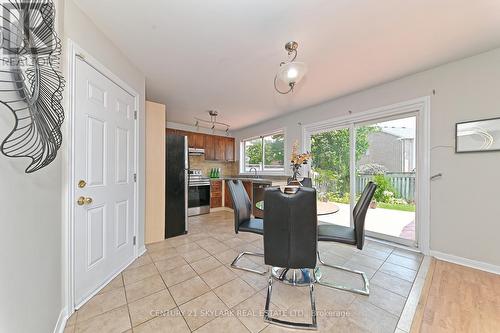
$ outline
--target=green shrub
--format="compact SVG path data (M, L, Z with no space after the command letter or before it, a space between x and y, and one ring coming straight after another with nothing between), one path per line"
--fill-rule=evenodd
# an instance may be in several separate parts
M374 175L373 180L377 185L377 188L375 192L374 197L377 202L381 202L390 203L390 201L394 199L396 190L394 188L390 182L388 178L381 174L377 174L379 175Z

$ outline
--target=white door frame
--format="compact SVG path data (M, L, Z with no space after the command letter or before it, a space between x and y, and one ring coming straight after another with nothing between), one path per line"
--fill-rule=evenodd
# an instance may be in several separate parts
M64 300L65 318L69 317L75 310L74 285L74 222L75 218L74 211L76 180L74 174L74 131L76 84L76 63L79 57L92 67L126 91L134 97L134 112L140 113L140 98L138 93L111 71L100 63L87 52L70 39L68 39L68 84L67 95L69 103L67 105L67 139L66 148L63 154L64 158L63 171L63 213L65 217L63 228L63 266ZM137 237L139 224L139 198L140 178L136 177L137 181L134 184L134 236ZM134 173L139 175L139 125L136 119L134 127L135 136ZM139 255L138 250L138 242L136 237L133 260ZM114 275L118 275L128 264L121 268ZM107 281L103 281L103 286L113 279L114 276ZM94 294L90 295L85 301L86 301L99 291L95 291ZM139 115L135 118L139 120Z
M383 118L407 114L412 112L417 114L417 156L416 195L416 203L418 207L416 213L417 227L417 246L419 250L426 255L429 255L430 239L430 96L422 97L394 104L368 110L354 114L334 118L323 121L307 124L302 126L302 143L304 149L310 151L311 148L310 135L331 129L348 127L352 124L374 120L378 118Z

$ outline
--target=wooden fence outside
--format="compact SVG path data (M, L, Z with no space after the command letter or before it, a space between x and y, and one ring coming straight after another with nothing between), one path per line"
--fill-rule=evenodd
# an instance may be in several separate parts
M397 198L402 198L409 202L415 200L415 173L386 173L385 176L390 182L396 191L395 196ZM356 180L356 193L361 193L368 182L373 179L373 175L357 175Z

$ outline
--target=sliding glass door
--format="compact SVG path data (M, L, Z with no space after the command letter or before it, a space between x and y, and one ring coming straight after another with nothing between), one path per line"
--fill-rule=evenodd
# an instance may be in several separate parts
M415 244L416 237L415 218L416 207L415 203L416 157L416 136L417 132L415 115L371 122L355 125L355 133L357 145L355 162L356 178L355 192L358 198L368 182L373 181L378 185L375 195L366 217L365 227L368 235L409 245Z
M347 226L352 225L352 210L367 183L372 181L379 185L366 216L366 235L411 246L416 246L416 177L417 156L416 152L417 132L417 115L411 113L400 116L357 123L353 122L344 124L340 127L324 128L308 135L312 156L310 175L317 190L319 199L323 201L334 202L340 209L338 213L320 217L320 223L330 223Z
M319 200L326 202L333 202L340 208L338 213L318 217L321 222L338 224L345 226L350 226L351 222L350 211L351 174L350 173L350 135L351 131L349 127L342 127L344 128L333 129L314 134L310 136L311 148L311 152L313 157L310 173L313 179L313 184L317 190Z

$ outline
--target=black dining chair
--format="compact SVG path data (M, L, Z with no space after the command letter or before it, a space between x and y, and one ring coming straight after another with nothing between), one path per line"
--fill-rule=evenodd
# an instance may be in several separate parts
M252 210L252 204L241 180L228 180L227 182L232 200L234 213L234 223L235 233L244 232L249 232L261 235L263 234L263 219L252 218L251 214ZM235 258L231 264L231 267L238 269L260 274L263 275L268 271L261 271L246 267L240 266L238 265L238 261L245 255L259 256L261 257L265 256L261 253L258 253L245 251L241 253Z
M370 181L366 186L362 193L353 210L353 215L354 227L348 227L331 224L318 226L318 241L337 242L356 246L360 251L363 248L365 236L365 220L366 214L376 189L377 185ZM328 267L339 269L360 275L363 279L364 283L364 288L362 289L344 286L325 281L323 282L324 276L317 282L323 285L334 288L348 291L364 295L369 295L369 282L365 272L350 269L342 266L326 264L321 258L318 250L318 258L320 263Z
M264 196L265 207L264 214L264 259L266 265L288 269L294 269L309 270L308 275L312 277L309 282L312 317L311 323L285 321L280 319L271 317L269 309L272 293L273 276L272 271L269 277L267 295L264 316L266 322L293 328L316 329L317 325L314 294L315 271L317 259L317 226L316 191L312 188L300 187L295 194L283 194L279 188L266 188Z

